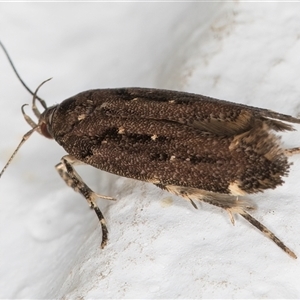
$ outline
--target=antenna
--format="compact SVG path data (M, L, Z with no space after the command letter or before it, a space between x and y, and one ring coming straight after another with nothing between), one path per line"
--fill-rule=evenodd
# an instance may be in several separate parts
M29 93L33 96L35 94L30 89L25 83L20 76L13 63L12 60L9 55L8 52L2 42L0 40L0 45L4 52L10 64L13 69L14 72L18 78L21 83ZM39 97L37 96L35 97L43 103L45 103L45 101Z

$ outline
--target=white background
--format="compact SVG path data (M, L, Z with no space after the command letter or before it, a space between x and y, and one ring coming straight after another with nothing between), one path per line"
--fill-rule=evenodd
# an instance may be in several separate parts
M245 221L237 217L235 228L231 225L227 213L203 204L196 210L187 202L142 182L111 176L96 169L85 167L77 168L85 180L98 192L116 197L118 202L98 201L106 217L109 230L109 244L104 250L100 250L101 234L97 218L81 196L69 189L56 173L54 166L65 153L58 144L35 133L23 147L0 181L0 298L237 298L300 298L300 265ZM247 3L243 2L187 3L0 3L0 39L5 44L23 79L33 89L50 76L54 79L42 87L40 94L51 106L79 92L93 88L134 86L176 89L271 109L296 116L300 111L300 3ZM270 228L300 257L300 197L299 193L300 157L293 157L294 164L284 186L251 197L259 207L253 215ZM0 159L3 166L25 132L30 129L23 119L19 106L31 102L31 97L17 80L4 54L0 52ZM300 135L296 131L282 139L287 147L296 146Z

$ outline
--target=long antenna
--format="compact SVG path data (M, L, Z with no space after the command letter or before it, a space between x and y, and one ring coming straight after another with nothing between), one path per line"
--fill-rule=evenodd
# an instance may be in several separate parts
M29 93L33 96L34 95L34 91L33 93L28 86L27 86L18 73L18 72L15 67L6 49L0 40L0 45L4 52L12 68L13 68L14 72L20 81L21 83ZM37 95L36 98L45 103L45 101L39 97Z

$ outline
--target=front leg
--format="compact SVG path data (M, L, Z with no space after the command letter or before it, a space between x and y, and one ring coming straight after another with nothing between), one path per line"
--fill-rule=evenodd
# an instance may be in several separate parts
M84 182L80 176L76 171L73 166L76 165L85 164L70 155L65 155L67 156L62 157L61 162L55 166L59 174L66 183L67 185L71 187L77 192L84 196L90 206L96 213L101 225L102 233L102 237L101 248L103 249L107 243L108 237L108 232L105 219L101 211L95 202L96 198L101 198L109 200L115 200L114 198L98 194L91 190Z

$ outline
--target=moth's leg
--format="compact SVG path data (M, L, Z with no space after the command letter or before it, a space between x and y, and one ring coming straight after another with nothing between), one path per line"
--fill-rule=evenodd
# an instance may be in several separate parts
M246 210L253 209L255 208L249 202L240 200L235 196L230 195L213 193L193 188L189 188L177 186L168 186L157 185L160 187L167 190L172 193L183 197L188 200L199 200L224 209L229 212L231 221L234 225L234 221L233 214L239 214L244 218L251 224L263 233L267 237L275 243L284 251L292 257L296 259L297 257L294 252L287 247L279 238L266 227L248 213Z
M245 211L242 213L239 214L255 227L261 231L264 235L270 239L275 243L284 251L292 257L292 258L297 259L297 258L296 254L285 245L280 239L276 237L274 233L273 233L266 227L261 223L249 214Z
M248 201L244 200L241 200L234 196L230 195L220 194L209 192L202 190L194 188L189 188L185 187L156 184L159 187L168 191L173 194L178 195L182 197L186 200L192 203L193 206L196 207L194 201L202 201L218 207L222 208L228 212L232 223L234 226L234 220L233 216L234 214L243 212L245 210L252 210L256 207Z
M300 147L294 147L296 148L285 149L284 152L286 155L287 156L291 156L296 154L300 154Z
M186 200L191 203L192 206L196 209L198 209L197 205L195 203L191 198L187 197L188 195L183 191L180 192L182 193L179 193L176 191L171 190L171 186L167 186L162 184L155 183L153 184L160 188L164 190L166 190L171 193L178 195L182 197Z
M68 186L72 187L74 190L84 196L90 206L95 212L100 222L102 231L102 237L101 248L104 248L107 243L108 232L105 219L101 211L97 205L95 199L100 198L111 200L115 200L114 198L98 194L91 190L84 182L80 176L76 171L73 166L76 165L84 164L84 163L69 155L65 155L67 156L62 157L61 162L55 166L59 174Z

